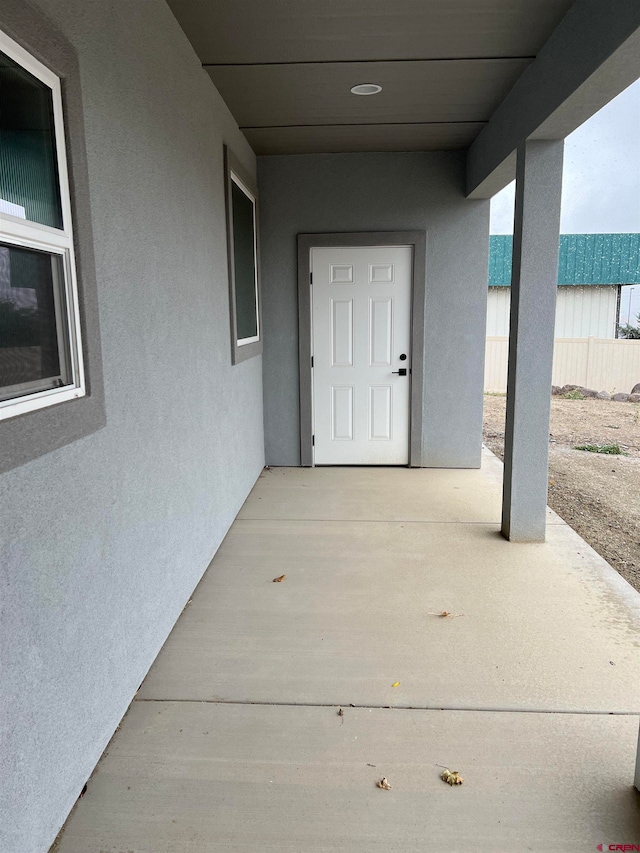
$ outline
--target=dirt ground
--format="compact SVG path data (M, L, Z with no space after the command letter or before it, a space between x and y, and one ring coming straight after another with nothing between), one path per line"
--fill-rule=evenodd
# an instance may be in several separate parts
M575 400L552 397L549 458L549 505L628 581L636 590L640 591L640 404L614 402L595 399ZM504 445L505 396L484 395L484 442L491 450L502 458ZM576 450L575 446L584 444L618 444L625 455L608 455Z

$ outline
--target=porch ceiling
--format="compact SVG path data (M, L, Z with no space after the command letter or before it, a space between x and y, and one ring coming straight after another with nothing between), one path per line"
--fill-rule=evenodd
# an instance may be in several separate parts
M171 9L257 154L276 154L459 149L469 147L525 68L533 60L573 0L397 0L393 4L385 0L279 0L276 4L255 0L168 0ZM384 87L379 95L358 98L350 93L351 86L371 81Z

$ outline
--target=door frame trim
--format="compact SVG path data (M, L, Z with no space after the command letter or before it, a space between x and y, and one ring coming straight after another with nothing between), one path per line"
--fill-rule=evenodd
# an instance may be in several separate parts
M311 250L315 248L328 248L392 246L409 246L413 248L412 269L411 317L411 369L409 455L409 467L422 467L422 455L424 372L425 290L426 264L426 231L389 231L322 233L313 234L303 233L297 235L298 310L300 430L300 443L301 465L305 467L313 467L313 423L311 349L312 320L311 313Z

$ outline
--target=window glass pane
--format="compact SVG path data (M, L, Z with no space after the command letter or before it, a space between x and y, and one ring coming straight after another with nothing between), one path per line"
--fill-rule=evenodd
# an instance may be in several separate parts
M63 228L55 142L52 90L5 55L0 52L0 211L58 228Z
M255 337L258 333L256 299L254 209L253 201L232 181L232 199L235 289L237 336L238 340Z
M67 385L69 375L65 329L66 325L61 296L62 264L59 256L0 244L0 400L9 399L26 393Z

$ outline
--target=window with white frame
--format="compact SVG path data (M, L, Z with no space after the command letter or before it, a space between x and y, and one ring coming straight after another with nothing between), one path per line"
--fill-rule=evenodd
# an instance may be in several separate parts
M68 179L65 148L60 79L4 33L0 32L0 420L84 395L85 391Z
M254 181L229 150L225 147L226 200L227 204L227 233L229 253L229 268L232 362L235 364L262 353L258 247L257 202L257 189Z
M256 245L255 210L256 202L254 195L237 175L232 170L231 175L232 188L233 244L234 248L233 263L235 286L236 330L238 347L259 341L258 289L257 278Z

